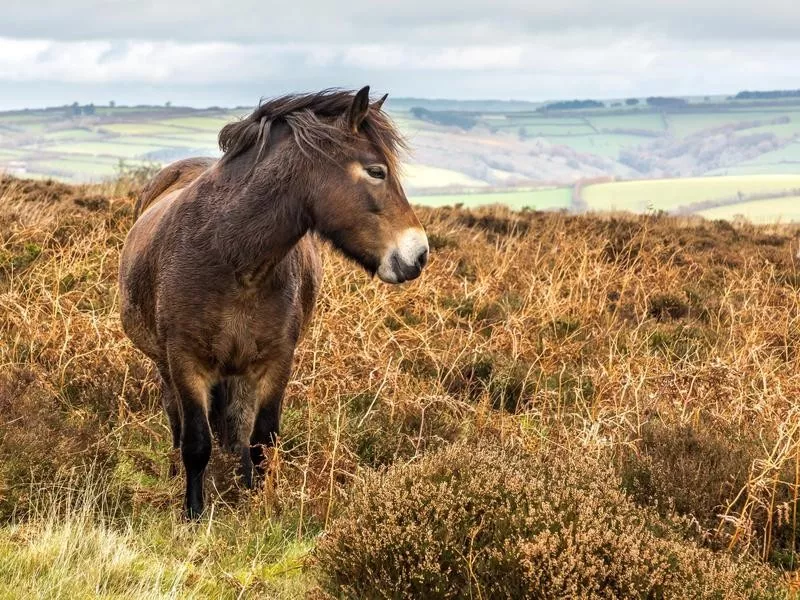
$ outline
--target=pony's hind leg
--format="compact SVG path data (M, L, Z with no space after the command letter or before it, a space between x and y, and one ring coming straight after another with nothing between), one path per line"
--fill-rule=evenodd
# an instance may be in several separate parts
M159 371L161 379L160 392L161 390L161 401L163 409L168 418L173 442L173 449L177 449L180 447L181 431L181 424L180 409L169 374L169 369L166 367L159 367Z
M185 356L175 357L170 354L170 372L173 385L182 413L182 422L180 446L186 477L185 509L188 518L196 519L201 516L204 506L203 481L205 470L210 459L212 443L208 415L209 411L210 379L209 374L200 369L198 365Z
M176 454L180 447L181 433L181 419L180 410L171 379L167 368L159 368L159 372L161 377L161 401L163 409L168 418L172 437L173 453L170 457L170 465L169 474L171 478L178 474L178 467Z

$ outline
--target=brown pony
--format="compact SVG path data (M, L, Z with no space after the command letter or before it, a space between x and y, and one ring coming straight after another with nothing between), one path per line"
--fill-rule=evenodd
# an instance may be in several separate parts
M249 488L264 469L264 449L277 441L282 400L296 345L311 317L322 271L311 233L316 232L367 270L389 284L415 279L428 261L428 241L402 190L397 169L401 138L381 108L384 98L370 106L368 86L357 92L331 91L282 97L261 104L247 119L224 126L218 139L224 153L220 161L199 158L183 160L165 168L145 187L135 209L138 217L125 242L120 263L121 317L126 335L155 363L162 380L162 403L171 425L174 447L180 449L186 475L186 512L196 519L203 511L203 475L211 454L212 430L223 447L240 452L243 481Z

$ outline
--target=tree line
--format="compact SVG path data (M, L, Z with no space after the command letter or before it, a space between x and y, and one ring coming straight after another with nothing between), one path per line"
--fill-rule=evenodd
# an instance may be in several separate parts
M740 91L734 98L738 100L767 99L795 98L800 97L800 89L794 90L780 90L758 91Z

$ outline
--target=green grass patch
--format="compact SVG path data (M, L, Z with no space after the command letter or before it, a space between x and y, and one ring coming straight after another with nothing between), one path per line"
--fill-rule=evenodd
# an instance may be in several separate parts
M107 131L123 135L159 135L163 134L170 135L183 132L186 130L179 127L167 125L161 123L143 122L133 122L131 123L119 123L104 125L102 128Z
M780 149L765 153L753 159L741 163L736 166L767 165L771 165L784 162L796 162L800 163L800 143L792 143Z
M180 117L162 120L161 124L188 128L192 129L201 130L217 131L225 125L233 120L232 118L208 117L199 117Z
M589 186L583 189L582 197L591 210L621 210L639 212L650 210L670 210L700 202L734 196L738 193L746 194L783 191L800 187L800 177L793 175L755 175L745 176L698 177L694 178L649 180L606 183Z
M745 202L703 210L696 213L708 219L730 219L740 216L745 218L754 223L796 222L800 222L800 196Z
M517 126L524 125L536 126L540 125L545 126L560 126L583 125L587 124L585 120L577 117L573 118L538 116L531 116L527 114L517 115L513 113L500 116L509 126L513 125Z
M106 156L123 158L127 159L141 157L148 153L162 149L165 146L161 146L150 144L129 144L114 142L82 142L71 144L56 144L47 148L48 151L69 154L78 154L94 156Z
M79 140L96 139L100 137L97 132L87 129L70 128L72 129L66 129L54 131L48 131L43 137L50 141L75 140Z
M314 581L302 566L313 545L310 537L297 537L295 532L287 530L281 519L256 510L235 512L224 507L200 525L185 522L175 513L163 510L146 510L135 517L125 514L103 487L76 488L72 485L56 491L38 490L49 496L28 520L0 526L0 598L208 598L233 599L245 597L303 598Z
M480 180L463 173L449 169L434 167L429 165L417 164L409 164L403 166L403 175L404 185L419 188L429 188L455 186L468 187L482 187L488 184L484 181Z
M658 132L665 132L664 120L660 114L643 112L644 113L631 113L616 115L603 115L591 116L590 121L598 130L611 129L637 129Z
M7 158L12 159L23 156L27 153L21 150L7 149L0 149L0 158Z
M118 164L116 161L100 160L91 160L53 159L55 160L40 161L34 162L29 165L29 169L34 172L45 174L51 174L55 176L66 176L77 181L84 181L109 177L116 175L118 172Z
M584 123L563 125L543 123L542 124L528 125L520 126L520 129L524 129L526 135L532 137L551 137L558 138L566 136L582 136L594 134L595 130L590 126Z
M728 176L764 175L787 174L800 174L800 162L779 162L777 163L756 164L744 163L728 167L713 170L708 172L707 175L712 176Z
M130 136L115 138L114 143L119 144L143 146L152 146L164 148L208 148L216 151L217 142L214 136L209 135L204 137L204 139L191 139L172 137Z
M669 126L669 132L676 137L685 137L703 130L720 127L731 124L754 121L769 121L784 115L774 112L754 111L750 112L738 111L730 111L728 112L688 113L671 113L666 116Z
M619 134L593 134L595 135L578 136L562 138L553 138L548 141L555 143L568 146L579 152L598 155L614 159L618 158L621 148L633 147L653 141L647 137L642 136Z
M507 192L454 194L412 196L411 201L417 204L429 206L449 206L462 205L468 208L486 205L501 204L517 210L525 208L540 210L568 209L571 202L571 188L544 188Z

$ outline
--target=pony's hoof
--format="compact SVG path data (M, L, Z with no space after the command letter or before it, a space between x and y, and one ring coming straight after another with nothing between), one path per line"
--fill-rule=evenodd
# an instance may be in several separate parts
M185 520L193 522L199 521L202 516L203 512L203 506L197 506L187 505L185 511Z

